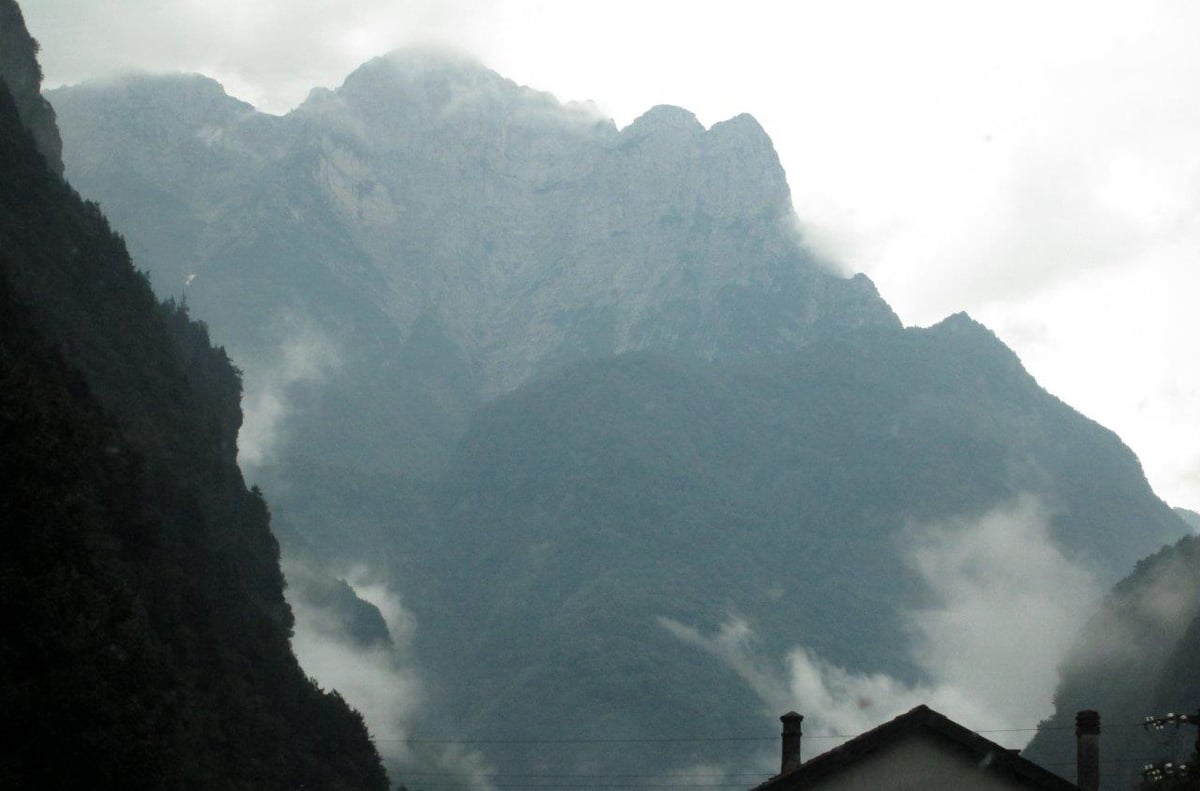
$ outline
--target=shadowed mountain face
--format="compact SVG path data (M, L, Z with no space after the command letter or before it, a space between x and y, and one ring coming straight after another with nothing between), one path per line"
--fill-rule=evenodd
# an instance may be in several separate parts
M933 681L913 650L913 613L926 606L937 581L915 573L922 525L952 524L965 531L989 511L1031 496L1048 506L1050 539L1075 564L1108 581L1120 575L1141 549L1178 533L1181 527L1142 482L1136 459L1107 432L1043 392L992 334L963 315L926 330L849 332L788 355L725 366L638 354L580 366L491 403L474 420L441 494L432 556L453 621L414 601L435 665L449 674L454 710L473 712L473 734L617 732L651 740L690 724L694 733L769 733L766 714L791 700L786 655L800 645L837 665L914 681ZM963 574L966 588L985 584L995 564L1023 564L996 541L968 551L970 569L945 568L944 575ZM1012 569L1013 598L1046 583L1031 565ZM643 750L641 767L662 762L662 744L623 748L625 758ZM515 748L509 771L539 763L538 747ZM718 630L734 623L750 629L746 642L721 644ZM680 745L673 758L702 764L708 745ZM944 637L966 641L978 625L967 622ZM601 765L610 746L601 745L579 762ZM699 651L689 629L714 637ZM746 745L722 753L749 761ZM954 547L953 531L941 543Z
M53 116L41 98L34 45L12 0L0 0L3 69L0 73L0 459L0 609L6 632L0 652L0 788L388 788L387 777L357 713L305 677L288 645L292 623L266 505L258 493L247 490L235 459L241 385L235 368L175 303L159 304L95 204L84 202L57 173L51 148Z
M61 176L63 172L62 144L53 109L41 94L42 72L36 57L38 46L26 28L19 7L13 2L0 3L0 78L8 85L22 123L32 136L38 151L44 158L49 171Z
M799 645L854 671L888 673L908 684L934 683L932 663L912 650L913 614L929 606L939 561L959 564L971 584L985 587L997 573L1021 594L1036 575L1018 545L1035 542L1070 572L1112 583L1135 561L1186 530L1177 516L1152 494L1133 455L1112 435L1041 390L994 335L962 314L926 330L904 329L865 277L841 277L813 257L797 237L787 184L768 138L748 115L705 129L683 109L656 107L625 129L453 56L410 51L367 63L335 91L319 90L285 118L260 115L202 77L142 78L56 90L52 98L64 125L68 174L118 219L163 293L182 294L246 371L248 423L239 438L242 462L268 487L289 548L335 566L364 562L402 592L417 621L416 647L432 700L424 732L469 739L576 738L570 746L495 744L481 749L502 772L665 772L716 761L744 766L758 760L753 742L713 757L712 745L665 748L660 740L675 734L775 734L771 714L812 702L794 699L784 656ZM1045 536L995 520L977 547L944 557L985 516L1029 500L1045 513ZM614 752L611 736L633 739Z

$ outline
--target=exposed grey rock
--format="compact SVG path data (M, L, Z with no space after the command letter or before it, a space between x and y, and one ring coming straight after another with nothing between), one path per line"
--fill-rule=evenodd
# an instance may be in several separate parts
M378 58L360 67L336 90L315 90L304 104L282 119L256 113L203 77L143 77L53 91L66 130L71 178L84 193L98 198L127 236L161 292L186 294L195 314L207 320L253 378L261 361L277 358L271 324L299 311L362 359L355 364L421 383L446 366L416 351L407 358L427 360L424 370L398 369L393 349L420 341L415 328L426 325L452 353L459 386L422 387L412 403L394 387L371 396L381 413L403 416L432 409L458 427L475 404L579 359L637 350L671 351L706 358L787 351L832 328L870 324L898 327L899 322L865 277L846 278L821 264L799 238L784 172L769 138L751 117L743 115L705 130L689 111L656 106L622 131L587 106L564 104L548 94L517 85L462 55L418 48ZM393 443L428 461L427 421Z

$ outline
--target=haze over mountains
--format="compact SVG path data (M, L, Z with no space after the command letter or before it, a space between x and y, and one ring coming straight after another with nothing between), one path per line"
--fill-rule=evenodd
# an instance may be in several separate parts
M426 705L401 724L450 739L493 740L579 736L576 745L504 744L479 749L500 772L679 771L715 761L708 743L664 748L653 740L673 735L773 734L772 714L795 707L826 733L875 724L904 696L942 697L985 726L1049 712L1055 665L1087 605L1143 557L1188 532L1180 517L1151 493L1134 455L1113 435L1043 391L992 333L963 314L926 329L904 328L865 276L847 277L808 251L797 233L786 180L766 133L747 115L705 129L684 109L658 106L626 128L513 83L465 58L420 49L374 60L283 118L259 114L202 76L137 77L52 91L61 123L67 176L111 216L161 295L185 299L245 373L248 420L239 439L241 464L266 488L286 550L317 577L352 573L399 593L416 630L390 636L419 670ZM381 622L345 595L318 595L299 577L298 595L333 613L358 612L366 634L342 641L384 640ZM750 742L720 756L724 768L758 767L758 746Z

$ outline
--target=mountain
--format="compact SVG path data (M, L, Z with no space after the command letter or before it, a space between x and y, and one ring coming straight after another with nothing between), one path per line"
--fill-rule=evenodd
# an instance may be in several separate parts
M1174 726L1161 732L1143 728L1144 718L1171 713L1195 713L1200 696L1200 682L1196 677L1196 658L1200 645L1200 537L1188 536L1144 559L1111 592L1099 613L1093 617L1060 668L1061 679L1056 694L1056 714L1045 722L1025 752L1035 760L1055 760L1073 750L1073 719L1075 711L1093 707L1102 713L1103 788L1135 788L1144 766L1166 760L1188 760L1194 754L1195 730Z
M282 118L260 114L200 76L136 77L59 89L50 95L63 125L67 173L121 223L160 291L186 300L245 371L249 418L239 437L241 463L270 493L285 550L336 577L363 566L402 596L430 704L411 747L449 741L505 775L663 777L698 766L760 766L761 743L663 742L672 736L762 734L774 743L777 708L802 707L786 678L798 647L891 689L933 689L940 679L912 644L945 568L971 593L1003 580L1003 595L1037 612L1078 605L1052 599L1084 578L1111 586L1139 559L1188 532L1181 519L1151 493L1136 457L1114 435L1045 393L993 333L961 313L927 329L904 328L865 276L846 276L808 249L799 235L785 176L766 133L746 115L706 128L682 108L656 107L622 130L586 106L562 104L456 55L414 49L372 61ZM382 643L378 624L349 606L342 586L300 593L355 620L346 630ZM1006 601L989 601L970 617L982 621Z
M282 119L258 114L200 77L145 77L61 89L50 94L67 130L71 177L124 227L161 291L186 298L252 376L279 356L287 335L305 331L326 341L330 382L292 425L289 458L436 477L475 407L531 378L581 359L651 348L715 359L792 348L807 337L843 326L899 322L866 279L834 276L798 244L786 181L770 141L755 121L744 115L706 130L684 109L656 107L621 132L591 111L511 83L471 60L420 49L370 61L335 91L315 91L301 107ZM338 438L328 437L329 409L339 411Z
M450 710L469 712L469 733L619 733L647 743L623 748L623 759L640 753L641 768L662 760L654 738L680 730L679 723L719 723L727 733L761 733L764 703L751 678L738 678L726 655L700 653L679 626L715 633L731 621L750 627L761 674L785 675L782 658L799 645L840 667L867 669L916 683L932 681L914 662L908 613L927 595L904 559L916 525L947 524L1029 497L1051 504L1050 538L1079 565L1111 580L1149 535L1179 535L1180 525L1144 484L1136 460L1111 434L1045 393L989 331L961 314L925 330L863 329L811 344L792 354L726 366L640 354L577 366L483 407L463 442L438 504L436 542L421 555L435 569L454 619L442 618L428 600L413 602L433 664L453 680ZM507 748L503 772L550 763L532 746ZM608 745L577 752L575 770L602 765ZM673 747L675 760L703 764L707 745ZM1033 569L1013 572L1017 582L1035 585Z
M40 96L36 50L14 2L2 0L3 69L0 73L0 439L1 514L0 591L6 634L0 657L0 699L6 712L0 740L0 786L8 788L388 788L387 777L359 716L335 693L325 693L303 674L288 645L293 616L284 598L278 550L262 495L246 488L235 460L240 390L238 372L177 303L159 303L96 205L82 200L61 177L55 158L53 116Z

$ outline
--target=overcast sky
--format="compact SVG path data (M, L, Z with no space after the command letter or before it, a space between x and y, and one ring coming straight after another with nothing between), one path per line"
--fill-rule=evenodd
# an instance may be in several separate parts
M271 112L286 112L316 86L334 87L364 60L405 44L435 42L464 48L504 75L567 100L591 100L623 126L655 103L681 104L709 124L746 111L756 116L773 138L789 176L796 209L813 243L871 277L907 324L926 325L964 309L996 331L1049 391L1115 431L1140 455L1155 490L1171 504L1200 510L1200 265L1200 2L920 2L771 2L499 0L20 0L32 33L39 39L49 87L127 70L203 72L220 80L230 93Z

